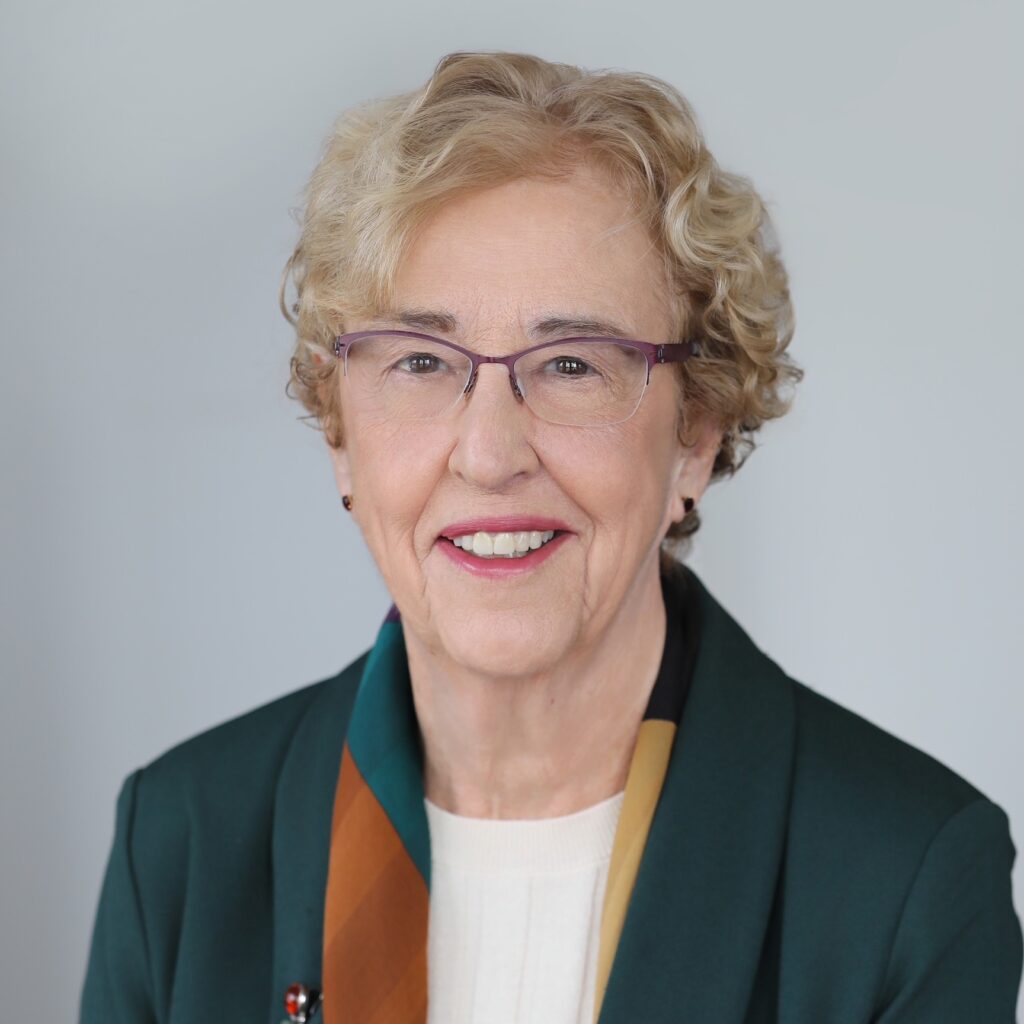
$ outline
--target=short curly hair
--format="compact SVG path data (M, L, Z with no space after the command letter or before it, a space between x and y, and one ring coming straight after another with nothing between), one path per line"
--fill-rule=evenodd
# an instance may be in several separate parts
M344 444L331 344L349 317L385 308L398 264L416 230L439 206L458 195L526 177L563 176L585 161L603 170L643 219L664 259L675 302L677 341L697 340L700 356L675 365L680 393L679 433L686 444L688 424L708 416L723 432L710 479L734 474L756 446L752 436L765 422L786 413L803 372L786 352L794 327L788 279L764 202L747 179L720 169L707 147L690 104L672 86L652 76L616 71L591 71L522 54L457 52L444 57L422 89L349 109L336 122L306 189L299 241L285 268L280 295L281 310L297 332L287 393L301 402L335 448ZM701 522L696 507L670 529L662 545L663 565L683 556ZM296 294L291 304L285 299L290 282Z

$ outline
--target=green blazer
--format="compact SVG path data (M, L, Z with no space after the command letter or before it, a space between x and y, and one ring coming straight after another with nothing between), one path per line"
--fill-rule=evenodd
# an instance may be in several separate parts
M1015 855L1004 812L976 789L939 763L794 680L760 650L689 569L700 600L700 639L688 698L609 980L599 1024L1011 1024L1022 965L1022 934L1012 906L1010 874ZM115 834L97 912L81 1003L81 1024L280 1024L285 987L297 980L319 988L324 899L333 801L343 741L368 651L339 673L195 736L128 776L118 797Z

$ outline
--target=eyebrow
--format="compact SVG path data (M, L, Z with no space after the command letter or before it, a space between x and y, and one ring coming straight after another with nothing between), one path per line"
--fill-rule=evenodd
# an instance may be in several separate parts
M457 328L459 322L453 314L442 311L434 311L423 309L412 309L390 312L383 317L386 321L399 323L412 329L438 333L453 333Z
M560 334L570 334L578 336L599 336L621 338L629 338L632 334L625 328L612 322L590 317L553 314L538 319L529 324L527 334L541 340ZM458 318L449 312L423 309L410 309L389 312L382 319L388 322L400 323L412 329L438 333L454 333L458 327Z

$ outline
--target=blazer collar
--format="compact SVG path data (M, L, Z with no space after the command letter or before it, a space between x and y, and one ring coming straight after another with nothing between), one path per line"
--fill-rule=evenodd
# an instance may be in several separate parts
M773 900L784 845L795 741L795 709L785 673L755 645L688 567L674 586L693 588L700 611L699 643L689 694L623 928L600 1017L600 1024L657 1024L684 1019L740 1024L750 997ZM293 981L320 987L323 916L334 792L345 738L351 720L350 742L377 776L373 784L429 883L429 836L422 800L422 776L400 623L388 616L371 651L320 688L297 729L281 769L274 807L271 843L274 922L269 1024L281 1022L283 993ZM388 723L389 736L375 735L367 723Z

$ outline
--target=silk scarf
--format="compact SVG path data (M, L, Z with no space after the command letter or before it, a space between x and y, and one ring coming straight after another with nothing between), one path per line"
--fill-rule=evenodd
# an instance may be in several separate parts
M430 849L422 777L423 749L414 709L400 616L392 605L366 662L343 749L334 802L324 919L321 1005L325 1024L427 1024L427 950L430 880ZM690 685L698 638L698 605L687 569L661 578L667 618L666 636L659 671L641 724L630 765L611 858L601 918L594 1018L598 1019L622 928Z

